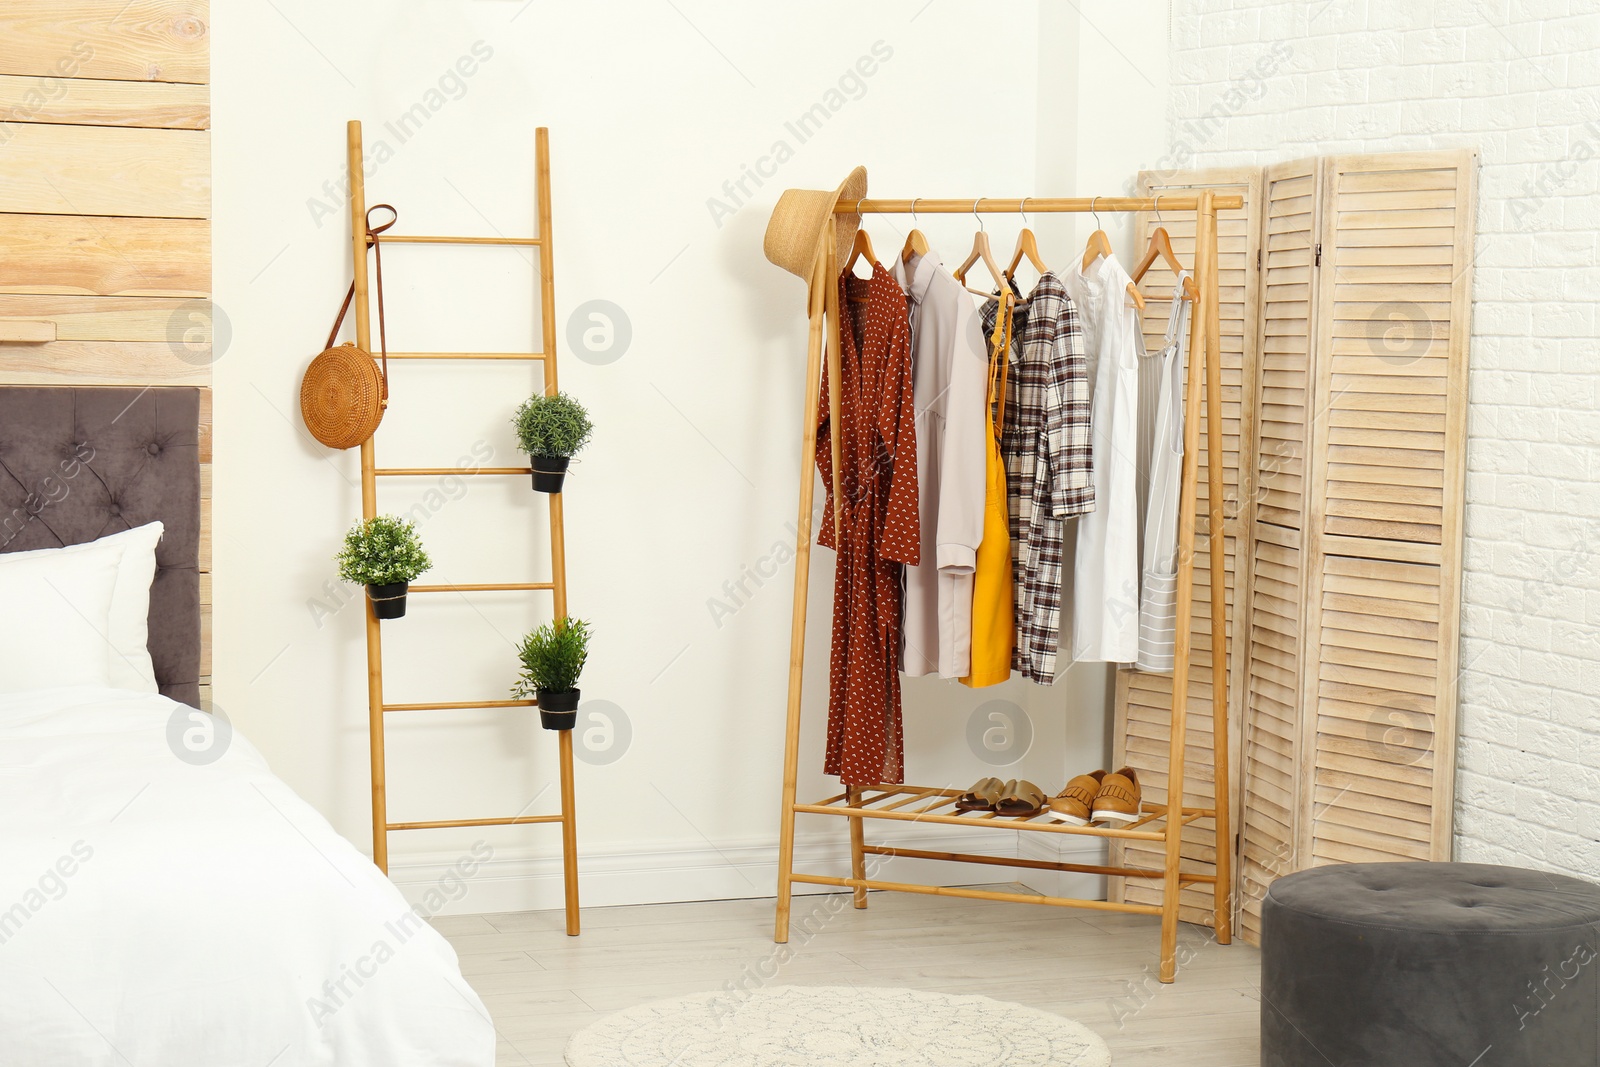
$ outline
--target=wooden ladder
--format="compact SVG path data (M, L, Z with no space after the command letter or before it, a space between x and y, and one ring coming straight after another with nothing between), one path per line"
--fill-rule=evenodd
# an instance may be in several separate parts
M388 835L390 831L551 823L561 823L566 930L572 937L580 933L572 738L570 730L559 731L560 813L473 819L389 822L387 817L384 731L387 714L439 710L536 707L535 700L441 701L418 703L384 703L381 626L369 607L366 618L374 863L388 874ZM540 361L546 396L558 391L552 253L548 129L541 127L536 130L536 187L538 238L383 235L383 243L537 246L539 255L542 351L534 353L390 352L388 359ZM361 123L351 120L347 139L354 266L356 341L363 350L371 352L367 258L368 246ZM547 591L552 594L554 619L566 617L567 602L562 495L548 494L552 579L546 582L410 585L410 594ZM500 476L531 475L530 467L485 467L463 470L453 467L382 468L376 465L374 441L370 437L361 447L363 518L375 517L377 478L457 475Z

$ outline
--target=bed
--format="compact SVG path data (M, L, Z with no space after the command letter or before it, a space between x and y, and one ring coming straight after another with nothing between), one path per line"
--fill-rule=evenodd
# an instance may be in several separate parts
M150 1064L214 1067L433 1065L488 1067L494 1060L495 1032L481 1001L462 977L454 952L372 864L270 771L260 754L222 719L200 711L198 391L190 389L85 389L0 387L0 582L4 675L0 677L0 1063L36 1067ZM107 616L70 604L102 636L108 668L48 622L26 629L34 586L69 598L61 574L86 575L111 543L144 538L154 550L139 578L150 590L142 654L117 652L131 621L117 617L133 547L83 581L112 589ZM468 855L456 868L469 877L480 858Z

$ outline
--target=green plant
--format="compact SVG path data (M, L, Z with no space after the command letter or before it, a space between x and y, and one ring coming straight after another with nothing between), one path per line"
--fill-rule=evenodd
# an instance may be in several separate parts
M520 447L530 456L569 457L577 453L590 439L593 427L587 411L581 403L563 392L551 396L535 395L518 407L513 420Z
M566 692L576 689L586 662L591 631L586 621L563 618L543 625L528 633L518 648L522 668L520 676L512 691L517 698L524 699L536 696L537 691Z
M415 523L387 515L380 515L356 524L346 533L343 547L334 559L338 563L341 579L364 585L384 585L411 581L431 567L432 563L415 532Z

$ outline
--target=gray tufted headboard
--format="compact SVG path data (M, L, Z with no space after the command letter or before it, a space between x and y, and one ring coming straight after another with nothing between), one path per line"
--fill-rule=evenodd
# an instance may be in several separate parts
M201 642L199 570L200 522L199 441L200 396L196 388L50 387L0 387L0 553L83 543L160 519L165 525L151 594L148 643L158 684L163 695L198 707Z

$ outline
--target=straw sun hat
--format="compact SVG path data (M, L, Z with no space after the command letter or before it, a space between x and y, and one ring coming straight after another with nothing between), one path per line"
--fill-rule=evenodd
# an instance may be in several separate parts
M764 251L769 261L809 282L828 219L833 216L834 207L840 199L859 200L867 195L867 174L864 167L858 166L833 191L821 190L789 189L783 192L774 208L765 232ZM860 214L838 215L837 256L841 263L848 255L862 220Z

